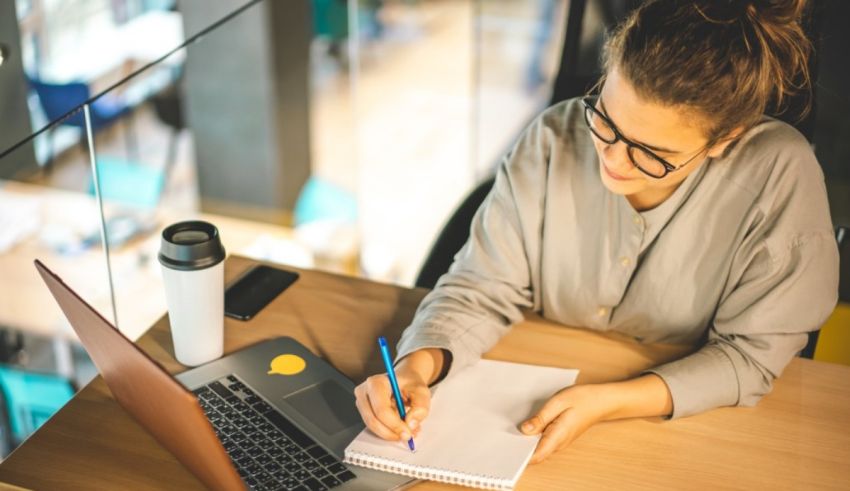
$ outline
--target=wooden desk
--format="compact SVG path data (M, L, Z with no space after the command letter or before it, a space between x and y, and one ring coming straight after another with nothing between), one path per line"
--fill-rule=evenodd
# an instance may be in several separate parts
M847 489L850 473L850 368L795 358L773 390L756 408L725 408L669 423L656 418L605 423L595 426L573 444L540 464L527 468L518 489L676 489L680 488L797 489ZM164 450L113 401L103 381L98 377L0 466L0 481L37 489L202 489L198 481ZM248 324L227 319L225 349L229 352L258 341L280 335L291 335L358 382L381 369L380 359L375 354L374 339L380 332L396 342L425 292L305 270L299 281ZM579 383L617 380L688 352L688 347L643 345L615 336L604 336L531 318L516 327L488 354L488 358L580 368ZM174 360L167 320L162 319L138 341L141 347L173 373L184 369ZM252 264L251 260L232 256L226 263L226 278L232 279ZM425 483L415 489L451 489L448 485Z

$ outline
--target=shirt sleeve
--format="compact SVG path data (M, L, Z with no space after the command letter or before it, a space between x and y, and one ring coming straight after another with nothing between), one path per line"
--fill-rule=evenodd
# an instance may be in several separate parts
M648 371L661 377L669 388L673 402L672 418L679 418L723 406L753 406L771 390L774 379L780 376L784 368L806 344L808 332L817 330L830 314L837 301L838 265L837 245L831 232L826 232L798 237L788 243L769 248L764 242L754 250L735 288L719 305L713 324L708 331L706 345L691 355Z
M523 319L522 309L533 307L531 264L537 264L546 173L548 131L540 117L528 128L498 170L493 188L473 218L468 241L455 257L449 272L442 276L434 289L422 300L411 325L403 333L397 348L397 360L416 350L426 348L441 348L451 353L451 364L447 376L475 362L507 332L511 325Z

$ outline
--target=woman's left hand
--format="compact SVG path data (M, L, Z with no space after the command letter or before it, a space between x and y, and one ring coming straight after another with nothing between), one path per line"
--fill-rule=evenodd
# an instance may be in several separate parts
M568 445L594 424L605 419L613 410L606 384L572 386L559 391L547 401L537 414L521 424L520 429L524 434L530 435L543 434L529 463L538 463L544 460L554 452Z

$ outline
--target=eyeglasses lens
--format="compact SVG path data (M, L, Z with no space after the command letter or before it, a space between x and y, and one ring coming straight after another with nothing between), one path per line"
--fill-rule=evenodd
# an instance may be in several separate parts
M649 175L655 177L662 177L666 174L666 170L663 164L652 155L637 147L629 147L628 151L632 161L636 166Z
M610 144L615 142L617 138L614 129L597 113L589 108L585 108L585 118L588 125L592 132L602 141Z

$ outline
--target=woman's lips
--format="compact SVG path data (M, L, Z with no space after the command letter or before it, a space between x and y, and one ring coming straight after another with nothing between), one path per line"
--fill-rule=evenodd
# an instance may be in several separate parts
M633 180L633 178L626 177L616 173L610 170L604 163L605 162L600 161L601 164L604 170L608 176L615 180L622 181L626 181Z

